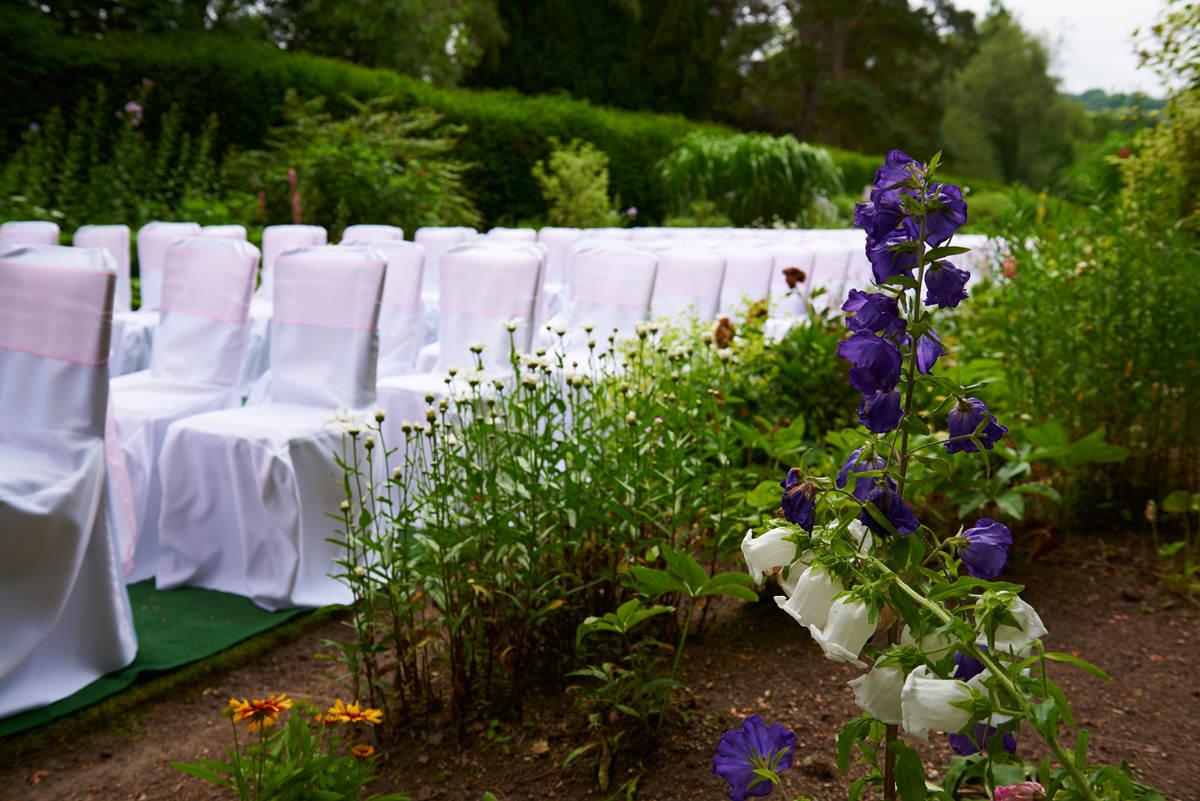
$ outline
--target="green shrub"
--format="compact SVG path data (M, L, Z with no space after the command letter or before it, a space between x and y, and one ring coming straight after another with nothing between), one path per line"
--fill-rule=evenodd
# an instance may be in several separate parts
M442 125L439 115L427 110L395 111L391 97L354 104L355 113L336 120L327 112L324 98L302 101L290 90L284 104L285 124L276 129L266 150L234 154L227 165L227 187L231 194L248 191L261 192L265 222L289 219L319 221L329 226L335 239L346 224L365 221L397 225L411 232L424 225L480 225L481 219L464 186L465 165L451 156L462 128ZM291 175L295 176L299 206L293 209Z
M774 221L804 221L814 199L841 191L841 176L827 151L798 141L790 135L777 137L760 134L723 135L697 131L687 135L659 165L659 176L667 195L680 213L696 201L712 202L737 225L768 224Z
M613 224L615 217L608 195L609 179L607 156L590 143L576 139L563 146L556 137L551 139L552 150L546 162L540 160L534 165L533 174L549 207L546 220L552 225L575 227L604 227Z
M663 223L669 227L682 227L686 228L699 227L717 228L722 227L732 227L733 223L730 218L719 210L715 202L704 200L691 201L685 213L668 217Z

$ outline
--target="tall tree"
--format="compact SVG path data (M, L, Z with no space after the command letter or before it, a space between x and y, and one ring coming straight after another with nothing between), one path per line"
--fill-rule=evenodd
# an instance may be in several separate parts
M1041 186L1049 182L1060 169L1072 163L1075 143L1086 131L1087 121L1083 106L1059 93L1058 80L1049 73L1050 57L1046 44L1020 27L1010 14L997 6L981 26L979 50L948 80L943 128L945 147L955 168L974 175Z

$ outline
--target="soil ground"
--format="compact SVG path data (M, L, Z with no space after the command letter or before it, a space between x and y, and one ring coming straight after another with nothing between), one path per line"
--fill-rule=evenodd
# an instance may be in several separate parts
M1107 683L1064 665L1053 673L1071 698L1079 721L1091 730L1093 759L1128 763L1140 779L1160 788L1171 801L1200 801L1200 613L1192 602L1162 593L1126 548L1116 547L1101 561L1070 560L1064 547L1031 564L1014 564L1009 579L1028 584L1024 596L1040 610L1049 630L1048 647L1076 654L1100 665L1114 677ZM723 784L709 773L711 750L720 734L753 712L796 729L796 767L785 775L783 800L802 794L816 801L844 799L847 782L835 769L834 735L844 720L859 713L845 683L857 670L826 661L808 635L768 603L728 605L701 640L689 644L684 677L695 699L688 723L665 734L655 750L614 773L613 788L641 773L634 796L640 801L688 801L724 798ZM172 770L170 762L222 756L229 740L229 723L218 713L230 695L258 697L280 690L322 706L345 694L323 640L345 636L345 627L332 619L239 668L222 672L94 725L59 725L50 737L0 743L0 801L195 801L222 797L215 788ZM579 743L579 721L570 700L557 690L531 700L522 730L502 722L479 721L461 747L450 728L433 722L386 755L375 791L404 791L416 801L479 801L488 790L500 800L603 799L586 758L561 768L564 759ZM937 737L923 752L930 765L944 764L948 749ZM1026 733L1021 742L1028 750L1035 736Z

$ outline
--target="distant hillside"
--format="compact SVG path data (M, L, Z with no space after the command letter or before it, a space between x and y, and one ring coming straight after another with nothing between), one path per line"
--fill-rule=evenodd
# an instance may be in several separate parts
M1077 95L1067 95L1082 104L1088 112L1092 112L1117 110L1138 106L1143 110L1155 110L1162 109L1165 105L1165 99L1151 97L1143 93L1115 93L1111 94L1101 89L1091 89Z

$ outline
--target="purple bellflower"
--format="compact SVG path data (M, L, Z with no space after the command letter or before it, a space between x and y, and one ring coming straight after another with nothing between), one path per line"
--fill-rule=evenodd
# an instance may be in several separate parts
M858 418L861 424L873 432L881 434L889 432L897 428L902 417L901 398L899 390L893 389L889 392L880 391L870 395L864 395L863 400L858 409Z
M851 289L842 309L849 313L846 319L846 324L849 329L856 332L872 332L876 333L899 334L905 329L907 323L900 315L896 298L880 293L869 293L855 289Z
M946 351L934 329L929 329L917 340L917 367L921 374L930 374L940 356L945 355Z
M899 381L902 367L902 357L897 347L892 343L869 332L862 331L853 334L850 338L839 343L838 350L839 356L852 364L850 371L850 384L857 390L865 395L871 395L877 392L888 392L894 388Z
M864 503L871 503L888 520L899 535L906 536L913 534L920 526L920 522L893 487L876 481ZM860 513L860 521L879 537L889 537L892 533L865 508Z
M948 417L948 428L950 439L946 444L947 453L966 452L976 452L980 449L973 441L967 438L983 426L976 437L986 450L991 450L996 442L1006 435L1008 430L1005 426L999 424L981 400L974 398L965 398L959 400L950 411Z
M927 212L925 218L926 242L933 247L937 247L952 237L967 221L967 205L958 186L947 184L931 184L927 194Z
M1007 561L1009 549L1013 541L1011 533L1007 526L988 518L982 518L962 534L969 541L959 549L959 554L963 561L966 571L970 576L991 581L1000 575Z
M985 749L988 743L999 731L995 728L982 722L974 725L974 735L969 735L957 733L949 733L947 737L952 749L961 756L967 756L978 753ZM1014 734L1006 732L1002 737L1001 743L1004 750L1011 754L1016 752L1017 744Z
M863 448L860 447L851 453L836 477L836 488L845 489L851 474L861 472L884 469L885 463L883 457L861 458ZM865 501L869 495L877 479L868 476L856 478L852 493L859 501Z
M781 485L783 490L781 502L785 519L810 532L813 530L815 515L815 499L816 487L811 483L805 482L799 468L790 468Z
M925 306L937 306L941 308L952 308L968 297L965 286L970 278L970 274L946 261L938 261L930 264L925 274L926 295L924 300Z

